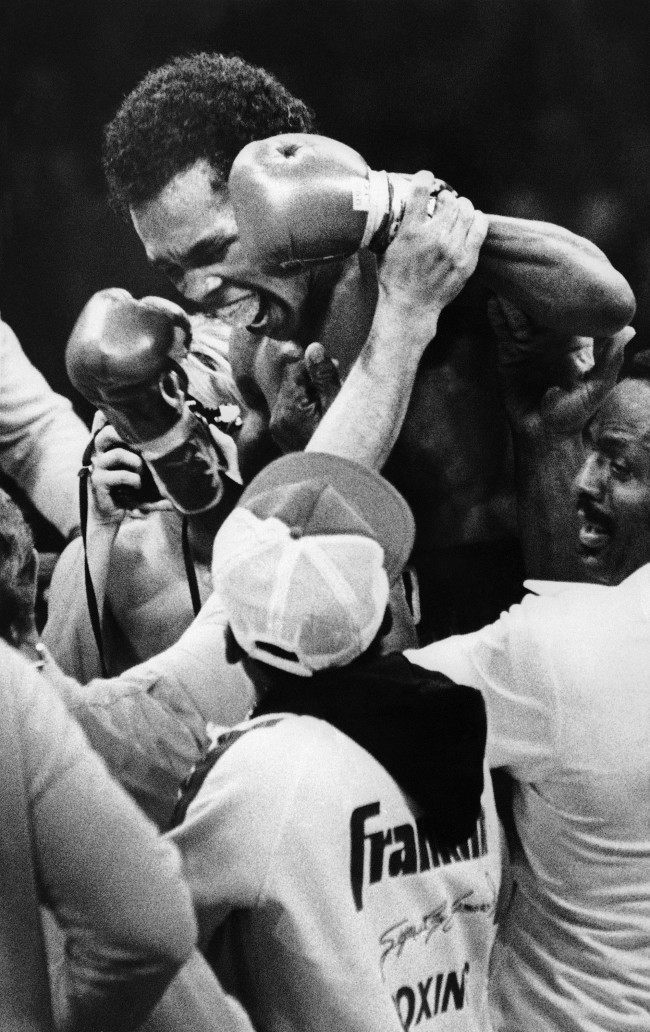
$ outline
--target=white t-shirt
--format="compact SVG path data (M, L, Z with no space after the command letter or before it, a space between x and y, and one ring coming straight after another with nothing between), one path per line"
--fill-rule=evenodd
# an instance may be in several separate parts
M197 911L202 942L221 981L246 1007L258 1032L398 1032L402 1029L434 1032L488 1030L487 970L495 933L494 914L500 883L501 845L490 780L486 770L482 815L470 840L450 856L427 840L417 812L383 768L361 747L323 721L291 715L273 725L248 731L217 761L189 809L185 822L170 834L182 852Z
M492 977L493 1021L497 1029L632 1032L650 1028L650 563L617 587L573 585L554 597L528 596L488 628L405 653L413 662L483 691L488 715L488 760L492 766L507 766L516 780L514 814L521 847L514 859L515 895L497 936Z

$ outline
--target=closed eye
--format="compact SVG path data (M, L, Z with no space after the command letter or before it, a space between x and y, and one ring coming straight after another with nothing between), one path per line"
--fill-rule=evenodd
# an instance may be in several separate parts
M182 275L182 269L174 263L162 259L158 259L151 262L151 266L173 282L178 281Z
M230 247L237 239L237 234L227 237L211 238L198 242L185 253L182 258L182 265L189 270L223 262Z

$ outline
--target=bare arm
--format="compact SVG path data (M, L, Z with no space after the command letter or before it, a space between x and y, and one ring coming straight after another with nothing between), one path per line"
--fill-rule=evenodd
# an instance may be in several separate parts
M478 272L482 279L496 292L514 303L537 323L563 333L599 336L616 332L628 324L635 313L635 299L629 284L594 244L564 228L545 222L489 214L489 230L482 249Z
M225 617L217 597L212 593L195 619L176 643L165 651L113 678L93 680L83 686L66 676L46 652L43 672L81 726L94 749L102 756L112 774L137 802L142 810L162 828L168 825L180 784L208 742L207 724L228 726L243 719L253 703L254 695L252 685L240 664L228 664L225 654Z
M99 611L100 619L103 614L110 561L113 545L127 510L117 507L111 493L116 488L129 488L135 492L141 487L140 473L142 466L141 458L125 446L115 430L99 410L94 417L92 430L95 435L92 468L88 490L87 554L89 567Z
M487 230L487 219L464 198L457 199L447 192L440 194L432 217L427 216L432 175L423 171L413 178L410 197L402 224L379 267L379 297L369 336L347 379L311 438L307 449L339 454L375 468L383 467L401 429L421 355L436 333L440 312L460 291L475 268L480 248Z

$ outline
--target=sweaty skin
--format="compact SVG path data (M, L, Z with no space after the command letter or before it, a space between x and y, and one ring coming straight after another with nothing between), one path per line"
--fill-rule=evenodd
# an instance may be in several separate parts
M576 479L580 556L592 579L603 584L618 584L646 562L650 551L650 384L647 380L625 379L616 386L589 423L584 434L586 453L585 462Z
M513 510L507 499L511 491L511 467L507 423L497 390L495 354L479 336L476 319L461 313L443 313L438 334L421 364L403 427L387 471L416 512L428 522L427 544L436 548L499 537L514 531ZM296 380L304 366L304 348L296 342L256 337L245 330L236 330L231 347L231 360L236 378L258 423L264 422L267 434L282 444L282 427L296 402ZM374 259L366 252L349 260L331 295L329 306L315 325L313 335L339 364L340 377L344 380L366 339L375 309L377 285Z
M418 526L415 557L421 580L448 610L469 595L478 603L478 614L427 630L427 635L470 629L498 616L502 607L513 601L512 592L522 573L518 560L511 448L507 421L496 385L496 362L482 288L474 279L442 317L436 338L421 363L402 431L386 471L413 508ZM235 289L261 289L293 315L293 331L282 341L265 336L263 323L234 330L230 351L233 373L248 409L239 440L240 466L245 481L288 446L287 414L301 404L308 413L314 398L300 392L305 347L317 339L338 365L343 380L366 341L378 301L377 260L364 250L346 260L291 277L273 277L243 267L234 215L225 190L215 190L209 165L199 162L175 177L153 199L132 211L132 219L150 260L163 269L191 303L210 312L231 303ZM481 553L481 572L470 581L477 553ZM486 590L489 596L484 606L477 597Z

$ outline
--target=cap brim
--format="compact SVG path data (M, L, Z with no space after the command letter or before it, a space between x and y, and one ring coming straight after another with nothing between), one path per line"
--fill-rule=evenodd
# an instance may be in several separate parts
M238 504L244 505L258 494L278 487L316 478L333 487L359 514L369 526L385 554L384 565L391 585L400 576L409 558L413 545L415 533L414 519L406 501L392 485L376 472L351 460L327 453L309 451L290 453L264 467L245 489Z

